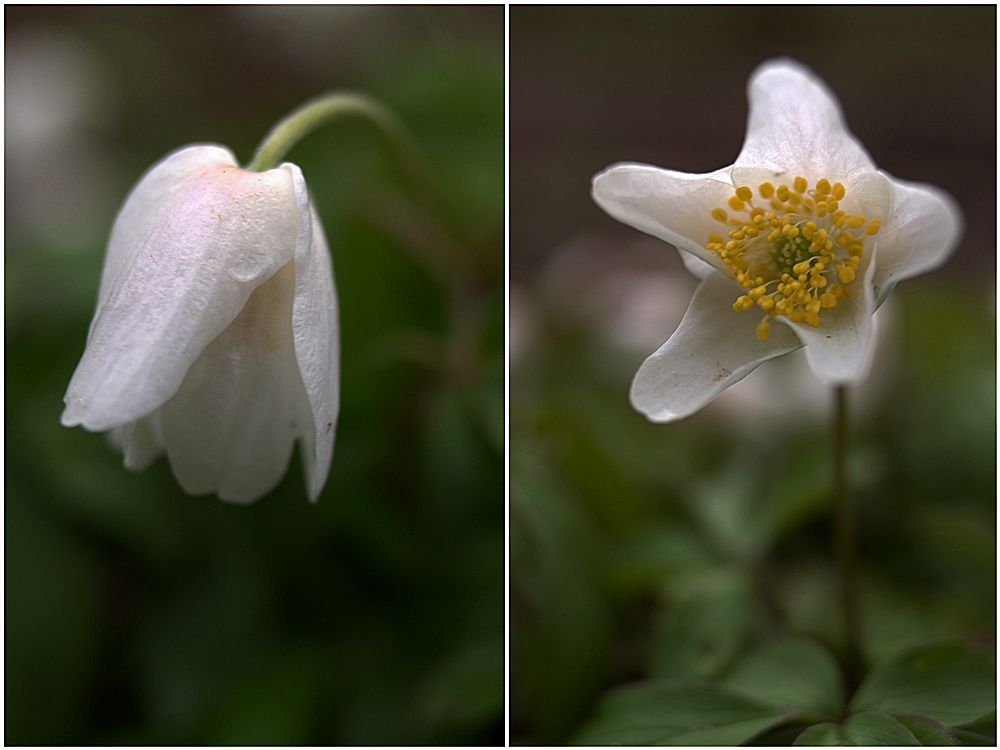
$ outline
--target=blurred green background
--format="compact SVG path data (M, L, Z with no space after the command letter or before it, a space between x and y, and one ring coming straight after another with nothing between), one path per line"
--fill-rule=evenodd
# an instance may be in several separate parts
M884 658L912 645L950 636L995 653L996 571L996 185L996 19L994 7L717 7L510 7L510 159L511 741L516 744L560 743L576 738L612 687L648 678L730 681L747 653L779 636L810 635L836 654L842 645L830 535L831 394L815 380L800 353L769 362L694 417L671 425L651 425L628 405L629 382L642 361L666 340L684 313L695 285L671 247L610 219L589 199L590 176L616 161L638 161L690 172L705 172L731 164L739 152L746 124L746 81L753 68L769 57L788 54L813 68L839 96L849 125L881 167L903 179L930 182L954 194L968 221L963 243L943 270L900 285L879 313L882 335L871 381L851 392L850 487L857 511L864 638L870 659Z
M502 744L504 695L504 12L502 7L7 7L5 13L5 334L6 339L5 738L6 744ZM336 88L361 89L383 100L408 124L432 166L447 205L438 208L405 190L370 130L358 123L337 124L313 133L288 155L303 169L330 242L340 300L342 339L342 406L331 476L317 505L307 503L298 453L280 487L250 508L182 494L163 459L142 475L129 473L101 436L59 426L63 392L84 346L110 224L130 185L166 153L194 141L227 144L244 164L273 123L311 96Z

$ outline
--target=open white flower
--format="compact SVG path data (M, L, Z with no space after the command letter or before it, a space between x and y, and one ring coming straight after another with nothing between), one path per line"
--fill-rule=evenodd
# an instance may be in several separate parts
M183 147L152 167L133 189L116 218L107 249L96 311L82 358L67 389L62 424L107 432L123 447L125 467L141 472L165 449L177 480L189 494L217 493L223 500L250 503L273 489L286 470L296 438L301 441L309 499L315 501L325 483L331 462L339 400L339 343L336 294L327 243L299 167L289 163L259 174L241 169L229 149L208 145Z
M818 377L831 385L855 385L865 379L874 351L873 313L897 282L941 266L955 248L962 232L961 213L952 197L935 187L898 180L876 167L868 153L846 128L837 99L812 72L792 60L766 61L752 75L748 84L749 118L744 146L734 165L706 174L686 174L641 164L617 163L594 177L592 193L597 204L614 218L677 246L688 270L701 279L684 319L669 340L642 365L631 386L631 404L652 421L669 422L690 416L766 360L805 346L809 364Z

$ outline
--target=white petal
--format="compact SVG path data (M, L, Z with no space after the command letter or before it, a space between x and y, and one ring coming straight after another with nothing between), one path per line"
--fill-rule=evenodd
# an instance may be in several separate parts
M787 185L796 174L814 180L825 177L832 182L840 181L847 185L862 173L874 171L875 165L866 151L847 129L838 101L823 81L804 66L787 58L764 62L751 76L748 85L749 111L746 140L732 171L734 184L755 186L763 178L789 177Z
M683 264L690 273L699 279L705 279L711 274L716 272L716 268L690 253L682 251L678 251Z
M281 479L287 468L295 439L312 429L307 400L295 357L291 322L295 282L295 266L291 262L253 292L242 312L220 336L212 341L191 367L176 394L160 410L163 437L170 463L178 482L190 494L216 493L224 500L248 504L270 491Z
M728 168L705 174L690 174L666 170L647 165L622 163L612 166L593 177L592 196L596 203L613 218L661 239L690 254L724 274L729 274L719 259L704 248L710 233L725 233L729 228L711 218L711 211L717 207L725 207L727 200L734 194Z
M758 311L733 311L732 304L742 291L734 281L715 272L699 285L679 327L666 343L644 362L633 381L630 396L633 406L653 422L669 422L684 418L698 411L728 387L742 379L763 362L801 347L801 343L790 329L772 324L770 337L762 342L756 335L756 327L764 315Z
M216 147L191 147L171 155L147 174L131 192L113 227L99 303L85 352L67 390L63 424L101 431L142 418L156 410L177 391L187 371L208 344L234 320L255 288L293 258L299 220L290 179L285 169L253 174L233 166L231 154Z
M148 468L159 455L163 453L164 447L158 411L148 417L113 428L109 434L110 440L124 453L124 466L133 471L140 472Z
M338 307L331 258L323 230L312 204L301 171L293 164L287 163L281 166L291 173L300 216L301 226L295 252L295 293L292 318L295 354L311 412L311 429L303 432L302 449L309 497L314 503L326 482L333 454L335 431L339 409L339 385L340 361Z
M930 271L944 264L958 245L964 229L961 210L950 195L934 186L900 180L883 173L892 193L892 211L888 219L882 222L881 230L877 236L878 264L873 280L877 293L877 303L881 304L897 282Z
M873 317L876 308L872 280L878 261L877 249L873 249L865 271L862 285L851 284L852 296L842 302L835 308L822 310L820 316L821 324L817 327L789 321L786 316L776 316L795 331L805 346L805 351L810 367L819 379L830 385L858 385L866 379L875 353L876 333Z

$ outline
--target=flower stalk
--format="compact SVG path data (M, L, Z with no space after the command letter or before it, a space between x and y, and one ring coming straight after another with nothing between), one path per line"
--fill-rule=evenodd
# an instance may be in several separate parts
M358 117L367 120L381 137L406 182L416 193L438 196L429 168L403 124L389 109L373 98L361 93L348 91L327 93L314 98L300 106L276 124L260 144L246 170L254 172L263 172L277 167L288 152L304 137L320 126L343 118Z
M844 672L848 696L854 693L863 676L864 668L856 587L856 569L852 511L847 487L846 468L848 422L847 387L840 386L835 388L834 453L834 539L840 574L840 595L845 638L844 643Z

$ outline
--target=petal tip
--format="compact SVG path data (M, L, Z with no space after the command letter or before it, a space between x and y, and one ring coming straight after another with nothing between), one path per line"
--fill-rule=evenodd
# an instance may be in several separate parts
M788 74L797 78L804 79L820 86L825 90L827 89L826 83L810 68L796 59L786 56L782 56L764 60L752 71L748 79L748 89L752 89L763 78L774 75Z

